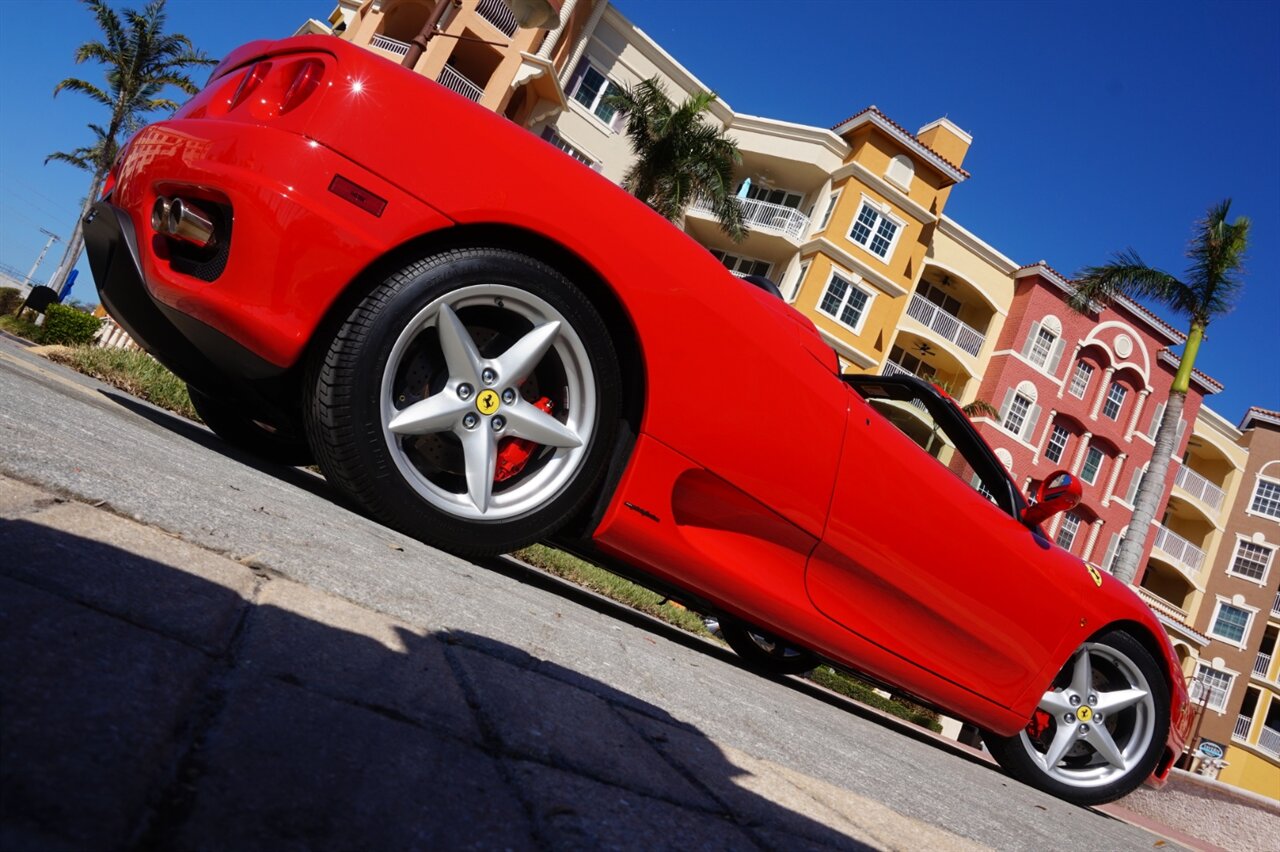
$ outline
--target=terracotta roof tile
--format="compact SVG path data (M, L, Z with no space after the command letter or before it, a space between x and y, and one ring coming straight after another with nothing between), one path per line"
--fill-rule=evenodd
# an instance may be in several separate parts
M1185 334L1168 323L1146 307L1131 299L1123 296L1116 300L1123 306L1137 313L1168 334L1180 340L1185 340ZM1018 271L1036 268L1044 268L1069 284L1074 284L1075 280L1058 271L1044 261L1040 261L1033 264L1029 264L1019 267Z
M968 178L972 175L959 165L953 163L922 141L913 133L887 116L875 106L871 105L832 126L833 130L867 113L873 113L879 117L913 141L927 150L948 166Z

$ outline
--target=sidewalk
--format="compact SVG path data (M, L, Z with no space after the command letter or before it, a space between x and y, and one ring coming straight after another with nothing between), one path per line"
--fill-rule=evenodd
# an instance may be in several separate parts
M975 849L976 844L844 790L720 745L659 709L501 642L461 631L426 631L277 576L254 563L239 564L112 513L0 477L0 689L4 702L0 739L0 849L112 848L184 849L392 848Z

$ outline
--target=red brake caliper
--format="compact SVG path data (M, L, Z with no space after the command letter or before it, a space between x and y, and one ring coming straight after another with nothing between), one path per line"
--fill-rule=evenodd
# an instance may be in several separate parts
M495 468L495 482L501 482L506 480L522 471L538 445L526 438L505 438L498 450ZM550 415L555 405L548 397L542 397L533 405Z
M1033 714L1032 718L1026 729L1028 735L1034 740L1039 740L1048 730L1051 717L1047 712L1037 709Z

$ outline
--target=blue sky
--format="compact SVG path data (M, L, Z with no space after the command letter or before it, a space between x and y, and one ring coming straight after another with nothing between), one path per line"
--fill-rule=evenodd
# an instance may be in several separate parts
M1197 364L1227 387L1208 404L1234 422L1250 404L1280 410L1280 354L1270 347L1280 336L1280 4L1262 2L1042 3L902 2L890 3L730 0L619 0L616 6L739 112L828 127L870 104L912 129L944 114L975 137L964 165L974 175L951 194L947 214L1021 264L1043 259L1067 275L1130 245L1149 263L1180 274L1192 225L1213 202L1231 196L1234 212L1254 220L1244 293L1235 312L1214 324ZM52 99L52 87L66 75L100 79L97 67L73 65L74 47L96 35L89 13L71 0L44 0L30 6L31 24L0 53L0 116L0 262L26 272L44 244L40 226L68 236L89 176L62 164L41 165L46 154L87 143L85 124L103 116L87 99L68 92ZM288 35L308 17L326 18L334 4L318 0L169 0L170 24L215 58L244 41ZM85 263L73 296L96 302ZM37 277L48 275L60 256L55 245ZM1186 321L1153 305L1178 328Z

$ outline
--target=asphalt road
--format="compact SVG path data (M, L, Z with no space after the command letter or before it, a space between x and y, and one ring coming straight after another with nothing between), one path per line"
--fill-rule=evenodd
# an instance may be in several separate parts
M801 681L764 679L737 666L731 653L504 559L475 564L427 547L356 514L337 503L321 479L303 471L260 465L228 448L203 429L33 355L9 340L0 339L0 473L74 496L253 566L435 632L456 631L506 645L576 677L611 700L658 708L716 745L824 782L911 818L989 847L1007 849L1151 849L1156 837L1094 811L1075 807L1018 784L993 768L911 735Z

